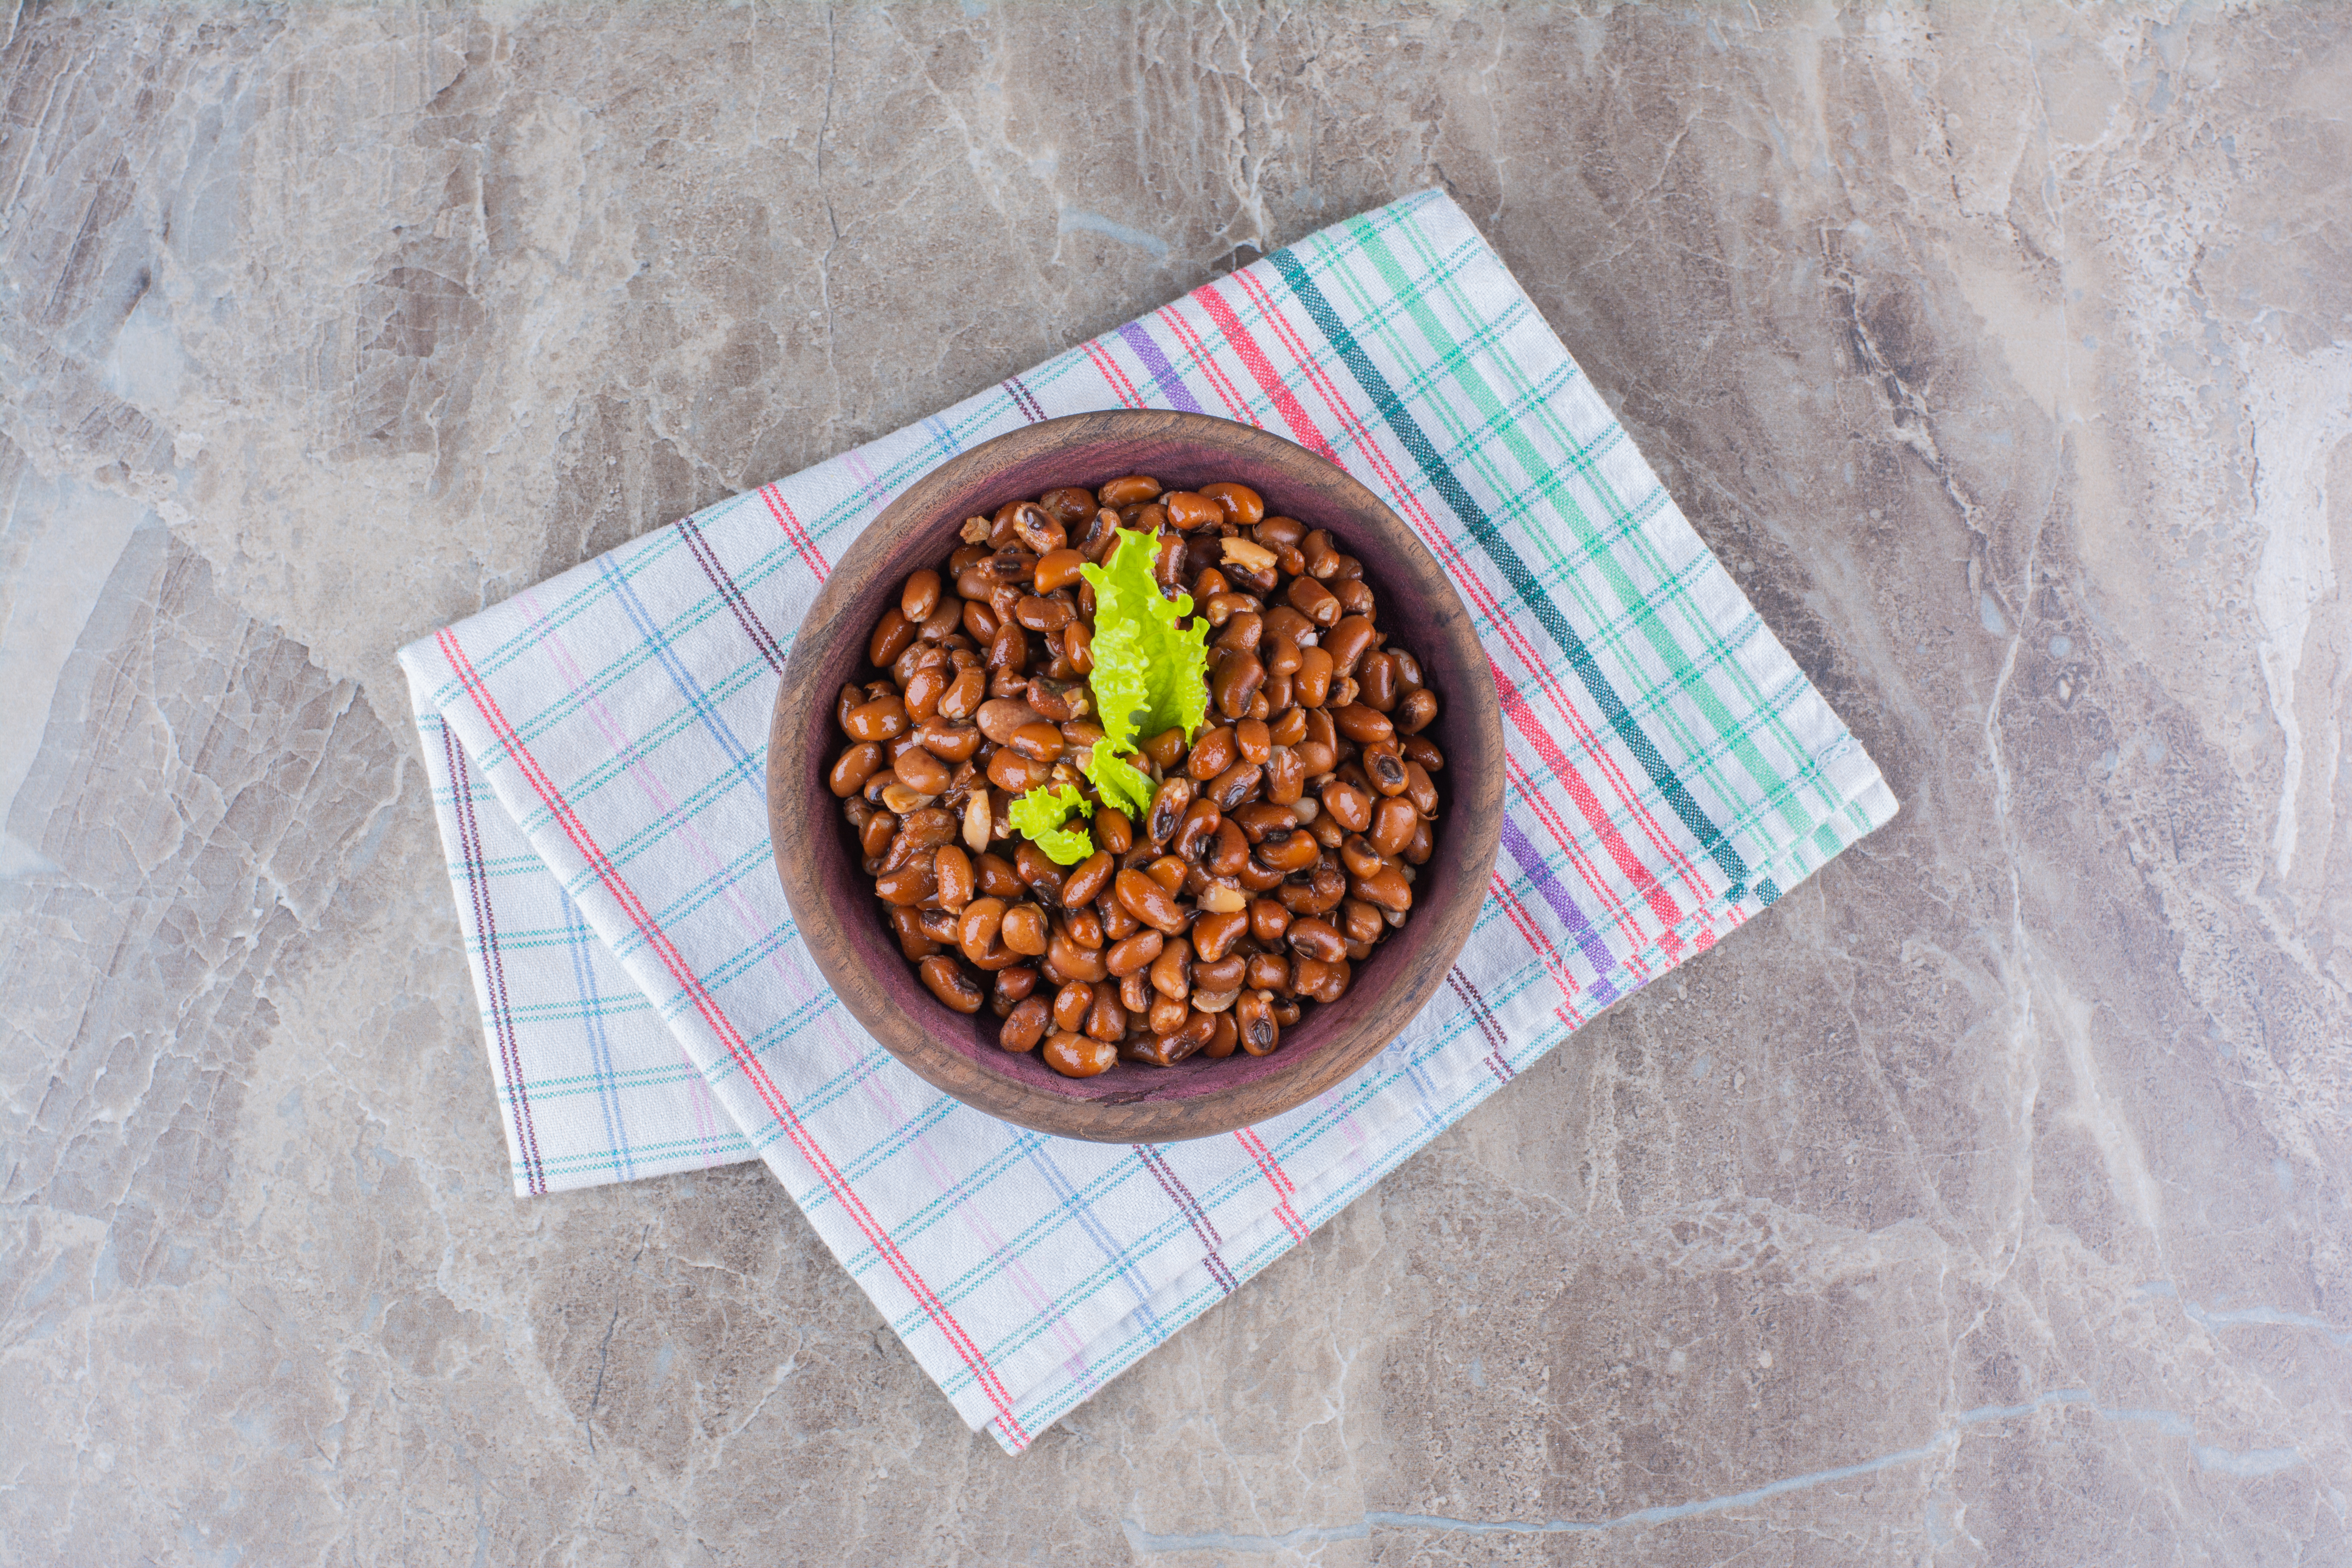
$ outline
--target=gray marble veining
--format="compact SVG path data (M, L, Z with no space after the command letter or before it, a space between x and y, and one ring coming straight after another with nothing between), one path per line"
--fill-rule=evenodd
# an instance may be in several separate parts
M11 1562L2322 1563L2352 1554L2352 7L2297 5L1601 7L967 4L853 7L25 8L0 21L0 1557ZM1903 815L1722 948L1609 1014L1013 1462L966 1432L759 1168L512 1201L394 647L671 517L895 427L1323 223L1434 182L1481 223L1729 569L1888 773Z

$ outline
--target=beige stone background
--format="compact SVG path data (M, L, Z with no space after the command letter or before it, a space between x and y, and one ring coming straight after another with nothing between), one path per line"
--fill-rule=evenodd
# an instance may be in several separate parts
M2352 1549L2352 6L1810 5L1635 8L979 4L868 7L25 8L0 26L0 1557L11 1563L2324 1563ZM394 648L649 526L903 424L1326 222L1434 183L1480 222L1749 595L1885 766L1903 814L1748 931L1591 1026L1014 1461L965 1430L760 1168L515 1202Z

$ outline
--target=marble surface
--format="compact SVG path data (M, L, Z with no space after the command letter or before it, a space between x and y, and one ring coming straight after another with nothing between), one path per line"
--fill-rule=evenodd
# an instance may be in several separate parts
M286 10L50 5L0 18L0 1557L11 1562L2319 1563L2352 1551L2352 7L1259 7L1235 4ZM1434 182L1482 224L1737 578L1887 771L1903 814L1748 931L1584 1032L1014 1461L965 1431L760 1168L513 1201L394 647L672 516L884 432L1319 225Z

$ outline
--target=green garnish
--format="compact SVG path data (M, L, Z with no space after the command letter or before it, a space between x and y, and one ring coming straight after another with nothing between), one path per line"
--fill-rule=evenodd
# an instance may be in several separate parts
M1164 597L1153 572L1159 541L1141 531L1123 531L1106 565L1084 564L1080 572L1095 591L1094 663L1089 680L1095 709L1106 733L1076 763L1104 803L1139 816L1148 810L1156 787L1151 776L1128 761L1140 738L1180 727L1189 741L1205 721L1209 700L1205 621L1177 625L1193 607L1189 595ZM1073 810L1091 815L1093 805L1070 786L1033 789L1012 802L1010 824L1060 865L1074 865L1095 851L1087 828L1066 825Z
M1150 775L1134 766L1118 754L1108 738L1097 741L1078 764L1106 805L1122 809L1131 816L1139 816L1148 811L1155 786Z
M1073 811L1090 816L1093 806L1073 787L1066 784L1049 789L1042 787L1029 791L1012 801L1008 814L1012 826L1034 842L1057 865L1074 865L1088 858L1095 850L1090 836L1086 827L1065 826Z
M1112 753L1133 752L1138 740L1180 726L1189 740L1205 720L1209 700L1205 620L1182 628L1176 624L1193 608L1189 594L1165 598L1152 572L1159 542L1141 531L1122 531L1107 565L1084 564L1080 571L1096 593L1096 618L1092 646L1094 665L1089 679L1097 714Z

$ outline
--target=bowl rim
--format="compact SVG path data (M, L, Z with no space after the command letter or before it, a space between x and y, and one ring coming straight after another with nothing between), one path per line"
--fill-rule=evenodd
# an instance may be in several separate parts
M1416 595L1415 638L1424 622L1447 643L1455 667L1485 671L1487 660L1458 592L1418 535L1380 498L1334 462L1257 426L1184 411L1104 410L1045 420L997 436L935 467L884 508L828 573L788 654L773 708L765 775L773 859L804 945L847 1012L892 1055L939 1090L989 1115L1040 1132L1104 1142L1156 1143L1227 1133L1288 1110L1338 1085L1376 1056L1435 996L1474 927L1498 847L1502 813L1501 713L1492 680L1473 679L1442 693L1457 731L1465 720L1481 752L1472 768L1458 742L1449 755L1445 853L1465 869L1447 868L1455 906L1428 911L1442 929L1419 964L1382 973L1379 1014L1304 1051L1248 1080L1183 1096L1139 1100L1055 1095L995 1070L940 1038L914 1014L885 1000L847 936L846 921L873 918L869 902L849 910L828 894L820 853L791 852L836 826L838 804L793 740L808 734L820 704L830 733L833 694L811 689L843 637L856 638L856 669L866 668L863 647L885 585L876 580L897 535L915 525L940 530L940 553L950 544L945 504L975 473L1101 442L1173 442L1248 453L1270 468L1288 468L1332 510L1365 517L1381 529L1397 557L1382 596L1404 586ZM918 986L920 1001L943 1020L960 1019Z

